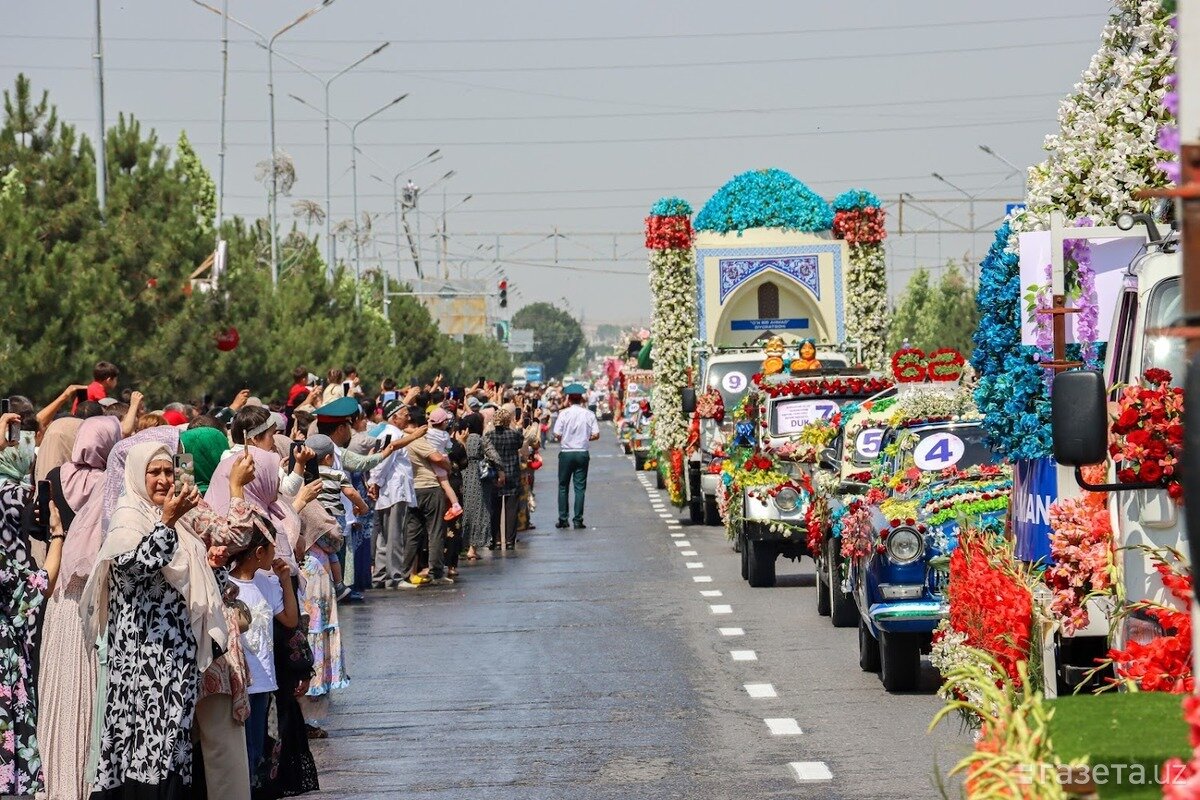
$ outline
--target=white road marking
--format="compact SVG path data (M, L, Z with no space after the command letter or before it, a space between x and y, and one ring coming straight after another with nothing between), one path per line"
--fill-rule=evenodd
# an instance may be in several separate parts
M694 576L693 581L697 583L711 583L713 579L711 576Z
M745 634L744 629L737 627L723 627L718 629L721 635L726 637L741 636Z
M748 683L743 685L750 697L755 699L774 698L778 696L772 684L766 683Z
M711 612L715 615L732 614L732 609L731 605L721 604L716 605L710 605Z
M676 516L674 514L666 513L659 513L658 516L663 519L672 519Z
M796 776L797 780L802 782L815 781L831 781L833 777L831 772L828 767L824 762L790 762L789 764Z
M681 547L690 547L690 541L686 540L675 541L676 546Z
M682 551L679 554L685 557L693 557L698 556L698 552L694 550L688 550Z
M709 598L722 597L723 595L722 591L718 590L702 590L700 592L701 596Z
M672 533L669 535L673 538L680 538L684 536L686 534L680 533Z
M780 736L783 735L801 735L803 732L797 722L794 718L769 718L764 720L772 735Z
M754 650L733 650L730 654L734 661L757 661L757 656Z
M700 569L704 567L703 562L686 562L686 569Z
M668 523L667 526L668 530L682 530L682 526L676 523Z

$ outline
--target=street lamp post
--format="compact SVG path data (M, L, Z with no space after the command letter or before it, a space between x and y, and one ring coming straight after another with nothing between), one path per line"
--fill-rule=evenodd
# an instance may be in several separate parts
M448 211L455 210L467 202L474 196L469 194L453 206L447 210L445 196L445 187L443 187L443 208L440 223L441 234L440 238L441 242L441 256L443 271L443 278L449 280L449 263L447 258L448 242L447 217Z
M277 227L277 179L273 61L275 42L284 34L334 2L334 0L323 0L278 30L269 37L245 23L231 17L226 13L200 0L192 0L198 5L231 21L259 37L259 44L267 49L268 63L269 133L270 139L270 180L269 205L271 257L271 274L273 287L277 286L279 273Z
M389 108L404 100L409 95L406 93L395 98L359 120L351 126L351 162L355 247L355 309L359 309L361 305L360 283L361 279L361 239L359 225L358 196L357 187L357 145L356 141L357 129L363 124Z
M390 181L377 175L371 175L373 179L385 184L390 183L392 188L394 211L393 215L397 268L397 280L401 277L399 264L401 215L400 195L398 182L401 177L420 166L433 163L441 159L440 148L432 151L422 158L394 174ZM410 182L410 186L406 187L406 193L413 192L417 188Z
M970 229L971 239L971 260L974 261L976 252L975 207L976 196L969 193L965 190L953 183L937 172L932 172L931 176L962 194L967 198L968 204L968 224Z
M1008 166L1012 172L1011 174L1020 174L1022 169L994 151L989 145L981 144L978 146L981 151Z

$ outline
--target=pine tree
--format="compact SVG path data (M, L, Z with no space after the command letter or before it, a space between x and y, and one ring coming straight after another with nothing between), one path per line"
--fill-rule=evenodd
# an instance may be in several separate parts
M943 347L955 348L968 357L973 349L972 336L978 320L974 290L967 282L955 263L950 262L934 290L919 312L916 321L914 338L920 347L928 352Z
M889 330L888 348L893 351L902 348L906 343L910 346L916 346L918 321L924 308L929 301L931 292L928 271L922 266L910 278L892 316L892 321Z

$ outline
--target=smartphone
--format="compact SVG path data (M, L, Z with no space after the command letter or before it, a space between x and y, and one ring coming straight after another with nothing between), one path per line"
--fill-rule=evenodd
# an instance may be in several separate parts
M175 489L177 495L182 493L185 488L185 484L195 484L195 479L194 456L190 453L178 453L173 458Z
M50 482L46 480L37 481L37 504L36 508L38 517L36 521L38 526L43 530L49 529L50 511L50 505L52 498L52 490Z
M291 473L294 469L297 460L296 455L299 450L304 447L304 441L293 441L290 446L290 450L288 464L288 472Z
M351 396L351 382L347 381L342 383L343 391L343 396L347 397Z
M6 440L10 443L18 443L20 436L20 422L14 422L9 424L5 434ZM9 398L0 399L0 415L6 414L10 413L10 402Z
M307 484L320 479L318 459L314 457L305 463L304 479Z
M380 449L386 449L390 444L393 438L391 434L387 434L384 438Z
M88 390L85 388L76 390L75 395L75 400L77 404L81 404L87 402L88 396Z
M398 393L395 391L386 391L382 393L382 402L386 403L398 399Z

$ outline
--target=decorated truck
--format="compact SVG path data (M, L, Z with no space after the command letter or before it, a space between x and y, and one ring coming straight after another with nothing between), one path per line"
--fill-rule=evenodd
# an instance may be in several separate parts
M877 197L862 190L847 192L829 204L788 173L776 169L751 171L735 177L714 194L696 216L693 260L695 280L695 337L689 365L697 392L719 393L726 415L724 421L711 414L698 416L687 454L686 500L692 521L719 525L716 502L721 464L734 432L727 414L744 400L761 358L763 343L777 338L794 350L806 340L816 348L815 358L828 368L880 363L886 305L882 255L883 213ZM857 294L849 296L847 286L854 286Z
M777 559L781 556L795 560L812 553L808 545L808 516L813 495L812 472L830 438L827 432L836 428L843 405L872 396L888 386L888 381L861 368L827 367L813 359L812 348L802 346L793 359L774 341L769 343L762 371L751 377L752 388L735 413L734 451L722 462L718 501L728 535L741 555L741 575L755 588L775 585Z

